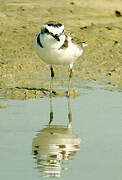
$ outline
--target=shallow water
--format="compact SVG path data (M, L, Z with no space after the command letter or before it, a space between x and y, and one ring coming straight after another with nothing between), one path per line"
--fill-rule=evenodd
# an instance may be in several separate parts
M47 126L50 119L50 100L46 97L38 99L20 100L6 100L5 98L1 98L0 103L6 105L6 108L0 109L0 179L6 180L21 179L38 180L47 177L52 179L56 177L60 177L65 180L68 179L74 180L74 178L88 180L101 180L105 179L110 180L122 180L122 175L121 171L122 163L122 145L121 141L122 133L122 93L115 91L113 92L102 89L86 89L82 88L80 91L80 95L75 99L71 98L70 102L72 114L72 128L67 126L68 124L68 114L67 99L66 97L52 98L54 117L52 124Z

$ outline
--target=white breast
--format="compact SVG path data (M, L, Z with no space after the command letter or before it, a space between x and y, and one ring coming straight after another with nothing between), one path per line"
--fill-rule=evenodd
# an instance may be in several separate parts
M54 44L54 39L48 39L48 40L43 37L42 42L41 42L43 46L43 48L38 45L37 42L37 38L36 38L34 43L35 49L40 58L46 63L48 64L63 65L73 64L74 62L83 52L82 48L79 48L78 46L71 42L70 38L69 37L68 47L63 49L60 49L61 45L59 42L55 41L55 43ZM62 41L64 41L63 38Z

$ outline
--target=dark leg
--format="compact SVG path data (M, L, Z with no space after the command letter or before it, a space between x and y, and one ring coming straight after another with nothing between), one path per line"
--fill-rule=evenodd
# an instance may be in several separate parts
M71 80L73 72L72 68L73 66L73 65L72 63L69 67L69 78L68 91L68 98L70 95L70 88Z
M53 111L52 100L52 96L50 96L50 119L48 125L50 125L53 120Z
M70 69L69 78L70 80L72 77L73 71L71 70L73 69Z
M52 64L50 68L51 72L51 78L54 78L54 71L52 66Z
M69 121L68 128L72 127L71 126L72 120L72 115L70 103L70 96L67 97L68 109L68 117Z
M53 84L54 72L52 65L50 67L51 74L50 83L50 98L52 95Z
M48 124L50 125L53 120L53 112L52 99L52 95L53 83L54 73L52 65L50 67L51 74L50 83L50 120Z
M69 69L69 78L68 91L67 101L68 105L68 115L69 123L68 127L70 128L71 127L72 119L72 115L70 103L70 88L71 80L73 73L73 69L72 71L73 64L70 64Z

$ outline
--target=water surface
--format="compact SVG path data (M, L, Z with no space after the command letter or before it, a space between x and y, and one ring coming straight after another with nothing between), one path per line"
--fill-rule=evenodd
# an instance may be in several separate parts
M22 180L34 180L45 179L45 177L53 177L51 179L55 179L54 177L60 177L65 180L69 179L74 180L74 178L88 180L94 179L95 180L101 180L105 179L110 180L122 180L122 175L121 171L122 163L122 145L121 141L122 133L122 94L116 91L115 92L107 91L103 89L86 89L80 89L80 94L76 99L70 98L72 117L72 127L67 127L68 123L68 114L67 97L55 98L52 99L54 116L51 126L47 126L50 119L50 101L48 97L38 99L20 100L7 100L4 98L0 99L1 103L5 104L6 108L0 110L0 179L11 180L15 179Z

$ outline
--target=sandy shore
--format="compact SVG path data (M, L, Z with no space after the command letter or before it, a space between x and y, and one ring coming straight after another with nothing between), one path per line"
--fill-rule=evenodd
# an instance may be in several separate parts
M101 1L83 0L63 0L59 1L53 0L52 1L48 0L25 0L23 4L21 0L11 1L8 0L1 0L0 3L0 86L1 92L6 92L6 90L11 89L18 92L21 90L15 87L24 88L22 87L31 88L49 88L49 68L39 59L34 50L33 43L35 36L40 29L41 24L51 20L55 20L65 24L65 27L74 34L82 41L86 41L89 45L85 48L83 56L78 59L74 66L74 75L73 82L75 85L75 80L78 80L77 86L80 87L82 81L86 80L92 82L97 82L98 84L109 85L120 90L122 85L122 78L120 78L122 62L122 18L121 14L122 0L105 0ZM67 82L68 72L66 67L54 66L56 76L55 87L62 86L67 86Z

